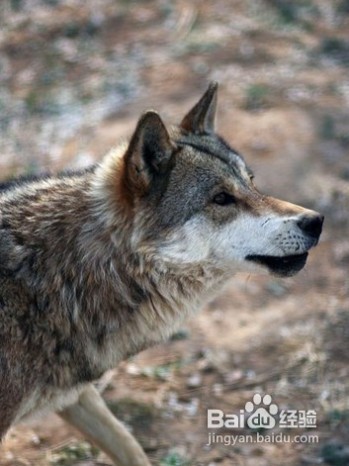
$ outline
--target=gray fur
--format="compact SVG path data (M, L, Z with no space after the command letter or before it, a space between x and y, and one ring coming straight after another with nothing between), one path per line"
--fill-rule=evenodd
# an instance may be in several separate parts
M314 214L301 208L261 195L253 186L249 170L241 157L213 132L216 86L211 86L204 96L182 121L182 125L168 130L156 112L148 112L140 120L129 145L111 152L99 165L88 170L9 183L0 190L0 437L16 422L40 409L60 410L74 403L85 386L129 356L168 337L190 313L198 309L216 292L234 271L209 251L207 257L190 262L165 260L161 251L168 250L190 258L185 241L185 226L199 218L199 229L207 224L213 233L232 224L244 211L257 218L265 212L272 212L274 216ZM236 203L223 208L212 201L222 191L229 191L236 199Z

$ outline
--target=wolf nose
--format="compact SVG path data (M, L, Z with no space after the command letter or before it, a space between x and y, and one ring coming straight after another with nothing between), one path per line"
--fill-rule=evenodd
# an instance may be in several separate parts
M322 231L322 227L324 219L324 215L317 214L312 216L306 215L302 216L298 221L297 224L299 228L310 236L317 238L319 237Z

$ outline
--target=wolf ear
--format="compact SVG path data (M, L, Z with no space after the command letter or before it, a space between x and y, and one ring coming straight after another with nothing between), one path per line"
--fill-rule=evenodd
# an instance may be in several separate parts
M213 133L215 129L215 120L217 101L217 96L218 82L211 82L208 88L202 97L183 119L180 125L181 128L189 132L201 134L206 133Z
M164 124L159 115L154 111L148 111L140 118L125 155L126 170L128 181L137 187L139 191L146 191L155 175L160 175L166 171L173 153L175 149L175 145L171 142L170 137Z

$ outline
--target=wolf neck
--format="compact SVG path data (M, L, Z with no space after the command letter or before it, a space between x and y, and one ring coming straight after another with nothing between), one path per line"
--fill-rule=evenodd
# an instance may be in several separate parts
M90 310L91 321L95 322L93 335L96 345L88 350L92 352L87 359L98 361L97 373L113 368L120 361L170 337L173 333L179 329L184 320L200 308L219 291L223 283L222 276L209 268L198 266L179 272L147 258L136 256L123 250L121 254L116 247L113 253L107 262L95 260L95 264L90 262L86 264L89 268L93 267L95 271L94 283L96 302L92 303ZM97 354L103 353L103 364Z
M98 370L104 371L113 368L118 362L170 337L174 332L178 330L186 318L202 307L206 301L219 291L221 283L216 277L203 270L196 270L186 274L180 275L170 270L159 269L155 263L147 263L145 268L139 269L136 261L130 256L128 264L119 262L103 281L104 294L98 293L100 303L91 310L96 317L97 326L100 326L99 335L95 334L97 344L88 359L98 361ZM103 364L100 357L93 357L102 351L104 355Z
M106 248L101 256L104 245L108 244L102 236L107 234L101 229L91 242L91 246L83 259L87 270L94 271L94 285L97 299L90 311L96 315L99 322L105 315L108 321L103 327L108 327L107 333L104 335L107 346L110 342L110 350L113 354L111 361L106 363L111 367L119 360L166 339L179 328L185 319L201 307L218 292L226 278L222 276L222 271L203 264L176 269L147 254L134 253L130 246L130 238L124 238L125 230L116 234L112 232L107 233L112 239L112 247ZM93 247L97 255L90 255ZM118 347L115 352L116 339ZM106 311L101 314L101 308ZM85 240L85 245L90 244Z

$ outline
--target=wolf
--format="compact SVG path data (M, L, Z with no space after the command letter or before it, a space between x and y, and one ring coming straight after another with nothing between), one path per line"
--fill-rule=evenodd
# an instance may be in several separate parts
M238 269L260 268L280 276L292 276L304 267L309 250L317 244L322 228L323 216L311 210L261 194L254 185L253 175L241 155L215 132L217 83L211 83L205 93L177 126L167 127L156 111L148 111L142 115L129 142L114 149L99 163L85 170L10 181L0 187L0 439L14 424L37 412L53 409L100 447L118 466L149 466L150 462L136 440L110 412L93 384L107 371L129 356L166 339L181 326L182 322L215 296Z

